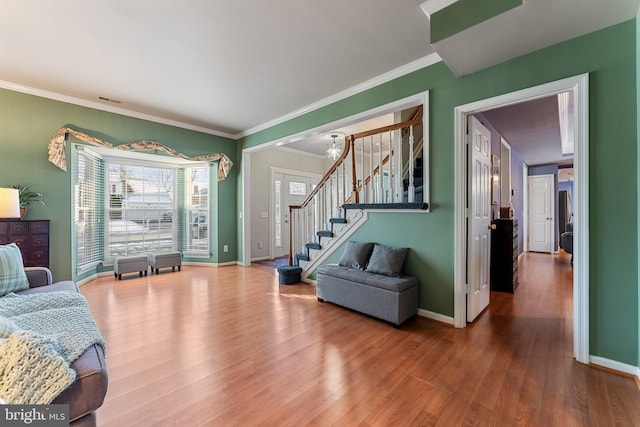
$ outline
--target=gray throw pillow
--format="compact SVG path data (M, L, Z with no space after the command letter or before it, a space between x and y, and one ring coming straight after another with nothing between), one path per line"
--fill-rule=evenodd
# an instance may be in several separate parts
M358 242L348 241L344 251L339 261L339 265L359 269L364 270L366 266L373 249L374 244L370 242Z
M393 248L375 244L367 267L365 271L378 274L394 277L399 277L409 248Z

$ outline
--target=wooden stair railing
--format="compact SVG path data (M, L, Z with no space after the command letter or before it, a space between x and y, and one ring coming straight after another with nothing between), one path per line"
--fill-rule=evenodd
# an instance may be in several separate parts
M402 202L404 189L400 189L402 178L405 172L403 167L405 163L402 158L403 146L407 137L410 175L413 176L413 159L414 155L413 128L423 123L420 108L411 120L347 136L344 141L344 151L301 204L289 206L289 265L298 264L299 260L309 260L311 249L321 249L320 238L333 236L334 224L347 222L343 204L348 203L361 203L361 193L369 204ZM365 138L369 140L368 150L369 154L368 167L365 163ZM412 179L410 183L409 202L413 201ZM356 149L359 145L360 151L360 164L356 160ZM377 150L374 150L374 136L378 139ZM375 177L377 184L375 189L371 184ZM386 143L383 143L383 135L386 135ZM376 166L372 161L377 156ZM295 253L299 250L305 251L300 253Z

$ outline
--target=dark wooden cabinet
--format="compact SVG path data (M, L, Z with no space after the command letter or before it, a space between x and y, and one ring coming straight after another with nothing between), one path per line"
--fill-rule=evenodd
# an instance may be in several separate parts
M496 227L492 230L491 237L491 290L503 292L514 292L518 286L518 227L517 220L513 219L497 219L493 223Z
M0 244L16 243L20 247L25 267L31 267L38 266L49 267L49 220L6 221L0 221Z

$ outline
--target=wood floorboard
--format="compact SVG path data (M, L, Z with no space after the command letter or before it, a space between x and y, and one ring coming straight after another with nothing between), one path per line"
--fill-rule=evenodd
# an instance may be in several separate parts
M212 268L185 265L182 272L128 278L119 282L112 277L98 278L81 287L107 343L107 361L110 384L106 399L97 414L100 427L189 426L353 426L636 426L640 425L640 392L634 380L577 363L572 357L572 269L567 255L526 254L519 264L520 285L515 294L492 292L490 307L465 329L457 329L421 318L409 321L401 329L341 307L317 301L313 285L279 285L276 269L265 266Z

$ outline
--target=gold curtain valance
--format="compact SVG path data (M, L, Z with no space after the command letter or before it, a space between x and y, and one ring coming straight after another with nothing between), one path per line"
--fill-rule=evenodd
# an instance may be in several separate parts
M157 142L143 140L115 146L110 143L70 128L62 127L52 137L48 146L48 160L62 170L66 172L66 156L65 152L67 135L70 134L81 141L91 145L112 148L125 151L139 151L158 150L173 156L188 160L197 161L219 161L218 177L218 181L225 180L233 166L233 162L224 153L215 153L191 157L176 151Z

